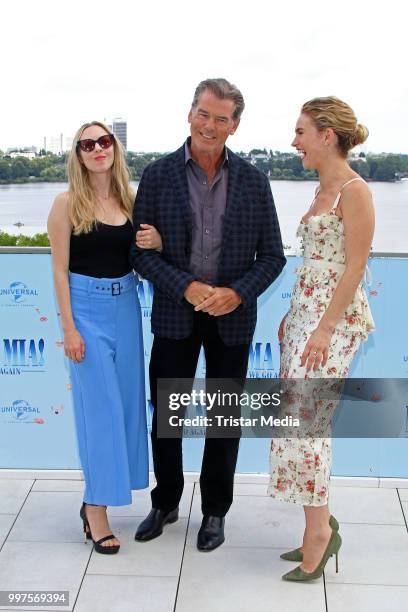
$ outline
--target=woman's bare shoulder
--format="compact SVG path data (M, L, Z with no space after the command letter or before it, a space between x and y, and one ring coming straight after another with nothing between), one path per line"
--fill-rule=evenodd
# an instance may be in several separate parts
M68 200L68 191L64 192L62 192L57 194L54 200L54 204L61 204L59 205L67 204Z
M374 207L372 193L367 183L363 180L355 180L344 187L342 191L342 196L340 202L340 208L342 217L362 219L364 215L369 215L370 217L374 215Z
M371 195L371 191L367 182L363 178L356 176L352 180L342 188L342 198L344 197L356 195ZM355 179L359 180L354 180Z
M53 221L68 221L68 192L62 192L57 194L52 205L49 215L48 220L52 222Z

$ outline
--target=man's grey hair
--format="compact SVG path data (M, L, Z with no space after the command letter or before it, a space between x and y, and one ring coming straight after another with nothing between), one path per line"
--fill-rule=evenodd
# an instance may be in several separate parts
M195 91L192 104L192 108L197 106L200 96L205 90L211 91L214 95L220 99L228 99L233 101L236 106L232 115L233 119L239 119L244 109L245 105L243 96L239 89L224 78L215 78L213 79L207 79L200 82Z

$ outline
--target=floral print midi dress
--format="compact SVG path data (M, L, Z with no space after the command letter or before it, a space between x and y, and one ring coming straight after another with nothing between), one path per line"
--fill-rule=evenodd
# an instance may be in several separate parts
M361 283L357 289L353 299L335 329L330 343L328 361L324 367L306 372L306 366L300 367L300 359L308 339L317 326L330 302L345 267L345 239L343 222L336 214L335 210L341 195L340 191L330 211L316 216L310 216L307 223L300 222L296 236L301 239L303 259L302 265L296 268L297 279L292 294L290 308L285 320L281 354L280 378L297 380L292 382L299 385L292 394L290 415L307 421L307 437L276 438L272 440L270 455L270 469L271 473L268 494L275 498L308 506L327 505L331 462L331 437L326 437L337 402L327 401L316 405L310 396L302 395L299 379L311 378L328 379L327 384L336 384L336 379L347 377L350 365L362 341L366 340L369 332L375 328L364 288Z

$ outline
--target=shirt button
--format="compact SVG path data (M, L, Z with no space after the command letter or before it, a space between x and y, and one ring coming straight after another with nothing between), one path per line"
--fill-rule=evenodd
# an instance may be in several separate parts
M208 260L208 256L207 255L203 258L206 260Z
M205 229L205 233L208 234L210 233L209 229Z

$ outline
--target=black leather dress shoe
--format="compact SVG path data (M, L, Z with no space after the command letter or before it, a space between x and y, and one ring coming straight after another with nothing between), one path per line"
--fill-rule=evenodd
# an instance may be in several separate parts
M201 551L212 551L223 543L225 539L224 534L224 529L225 517L206 515L203 518L201 527L198 533L197 542L197 548Z
M149 541L161 535L163 531L163 526L168 523L175 523L178 519L179 508L177 506L174 510L168 511L163 511L159 509L152 508L148 516L142 522L139 526L135 535L135 540L140 541Z

